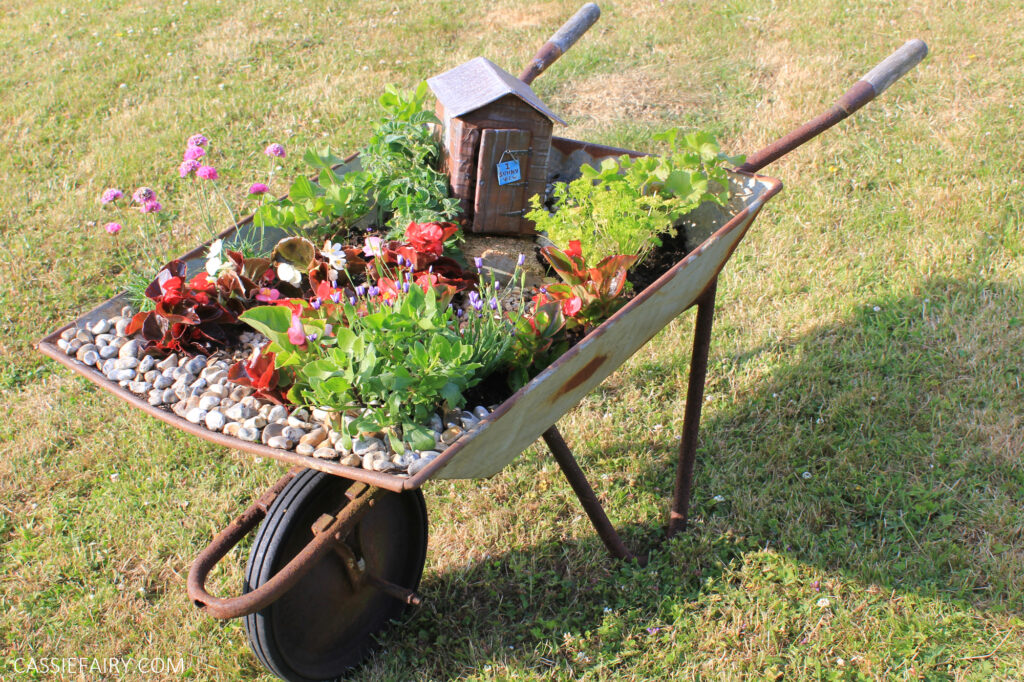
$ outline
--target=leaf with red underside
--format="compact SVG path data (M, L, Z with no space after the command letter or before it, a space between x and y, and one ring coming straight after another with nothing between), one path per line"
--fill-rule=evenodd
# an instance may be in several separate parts
M281 376L279 371L275 366L276 353L261 350L257 356L249 361L240 361L231 367L228 372L228 379L237 384L254 388L254 397L266 399L277 404L283 404L287 403L281 382Z

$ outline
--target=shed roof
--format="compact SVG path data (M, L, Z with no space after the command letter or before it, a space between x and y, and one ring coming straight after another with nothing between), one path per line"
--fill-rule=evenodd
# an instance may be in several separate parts
M428 84L438 99L444 106L447 114L453 117L458 117L491 103L508 94L514 94L546 117L565 125L565 121L549 109L536 95L529 86L485 58L478 57L446 72L428 79Z

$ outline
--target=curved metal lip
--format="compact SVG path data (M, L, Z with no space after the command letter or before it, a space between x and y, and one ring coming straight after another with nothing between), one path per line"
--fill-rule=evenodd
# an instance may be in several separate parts
M474 430L445 449L429 464L414 476L387 474L344 465L330 460L324 460L237 439L192 423L166 409L152 405L127 389L108 379L98 369L85 365L56 346L56 341L65 329L75 326L124 300L122 293L109 299L73 321L60 327L35 344L39 351L130 404L170 425L215 444L261 457L273 459L289 465L297 465L369 484L394 492L418 489L440 471L466 444L487 432L487 427L502 417L528 388L545 379L551 368L542 373L500 405ZM611 326L626 318L702 253L706 244L725 235L738 227L751 213L755 215L765 203L782 189L781 180L735 170L737 175L749 177L769 186L755 203L746 206L700 245L611 317L588 334L586 338L597 338ZM574 346L550 367L557 367L581 352L582 343ZM252 222L251 215L219 234L218 238L228 237L239 228ZM625 153L638 156L642 153L580 142L580 144L614 153ZM209 241L187 252L180 259L187 260L201 256ZM731 251L716 271L720 271L731 255ZM358 156L354 154L345 159L346 164Z

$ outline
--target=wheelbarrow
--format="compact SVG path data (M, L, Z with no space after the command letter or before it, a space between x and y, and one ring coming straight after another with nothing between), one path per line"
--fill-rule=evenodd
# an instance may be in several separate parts
M706 204L689 216L688 233L696 244L685 257L413 476L381 473L243 441L191 423L166 410L153 406L56 347L61 331L114 315L125 302L122 294L42 339L39 350L133 405L174 426L221 445L287 463L294 467L215 537L193 562L187 581L188 596L203 612L220 619L243 617L250 643L260 662L286 680L332 680L360 662L375 644L375 634L421 597L416 594L425 561L428 535L427 512L421 488L434 479L483 479L497 474L538 438L543 438L610 554L620 559L643 561L623 543L555 423L683 311L697 307L683 424L666 538L686 529L718 276L766 202L783 189L779 181L756 172L826 130L872 100L924 58L928 47L920 40L910 40L855 83L831 108L753 155L730 174L731 200L725 208ZM213 597L204 586L211 571L241 539L258 527L245 571L243 594L232 597ZM529 84L597 19L597 7L589 3L548 41L519 77ZM579 153L598 164L603 158L642 153L554 137L552 150L567 157ZM182 256L192 271L201 270L205 244ZM251 216L220 235L254 230Z

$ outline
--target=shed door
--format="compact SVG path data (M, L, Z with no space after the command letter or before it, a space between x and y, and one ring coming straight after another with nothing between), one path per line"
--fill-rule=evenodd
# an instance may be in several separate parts
M477 183L474 205L473 233L525 234L533 232L533 225L521 217L529 210L527 189L531 159L530 153L532 136L531 131L518 129L483 129L481 136L477 170ZM520 180L499 186L497 168L500 162L518 160L520 168Z

